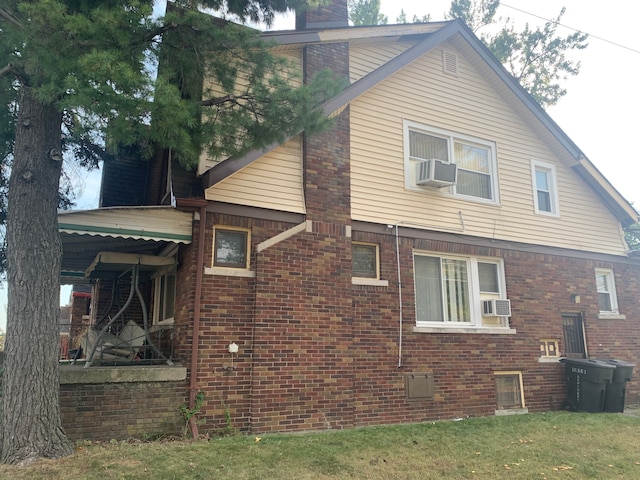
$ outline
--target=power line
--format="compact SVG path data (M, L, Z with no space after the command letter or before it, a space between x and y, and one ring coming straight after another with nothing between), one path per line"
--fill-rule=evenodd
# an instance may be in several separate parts
M543 17L521 9L505 4L501 2L500 5L520 12L543 20L546 22L551 22L555 24L574 31L588 34L590 38L593 38L610 44L630 51L636 53L640 54L640 50L638 50L609 40L583 31L560 23L553 20L550 20Z

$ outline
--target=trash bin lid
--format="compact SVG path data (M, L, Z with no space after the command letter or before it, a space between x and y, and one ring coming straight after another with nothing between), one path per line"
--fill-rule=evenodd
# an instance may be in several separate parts
M573 364L586 367L590 366L591 367L597 367L606 369L617 368L612 364L607 362L607 361L595 359L591 359L569 358L564 357L560 358L560 362L568 364Z
M609 363L616 366L625 367L635 367L636 365L632 363L617 359L602 359L602 361Z

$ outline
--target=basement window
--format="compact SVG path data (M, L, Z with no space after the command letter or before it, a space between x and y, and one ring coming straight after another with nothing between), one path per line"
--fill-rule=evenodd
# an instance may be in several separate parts
M525 407L523 393L523 388L522 373L518 371L507 371L503 372L494 372L495 379L497 407L496 414L501 414L498 412L509 411L508 413L520 413L525 411Z

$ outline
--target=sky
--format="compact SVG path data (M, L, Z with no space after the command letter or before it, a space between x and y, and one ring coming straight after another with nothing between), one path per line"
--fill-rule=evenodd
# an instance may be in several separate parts
M548 114L624 197L638 209L640 205L640 149L631 148L627 143L640 131L640 81L640 38L637 34L637 20L640 16L640 3L633 0L609 0L605 2L590 0L509 0L501 3L497 16L510 17L518 30L528 23L532 27L544 25L546 19L556 19L563 5L567 9L557 30L558 35L565 36L577 30L590 34L589 45L585 50L570 53L570 58L581 62L580 74L567 79L563 84L568 92L556 105L547 109ZM381 0L381 13L387 15L390 23L394 23L401 10L405 11L409 20L416 16L431 14L431 21L443 20L450 4L450 0ZM100 182L98 174L78 171L77 182L80 194L76 204L77 209L97 208ZM6 330L6 287L0 289L0 329ZM294 29L293 15L277 18L273 29ZM68 304L70 292L67 287L61 291L61 304Z

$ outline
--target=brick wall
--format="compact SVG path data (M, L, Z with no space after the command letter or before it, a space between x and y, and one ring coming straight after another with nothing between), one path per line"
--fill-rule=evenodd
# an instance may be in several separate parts
M121 440L129 438L142 438L146 436L167 435L181 435L184 422L180 410L180 405L186 404L187 400L184 382L145 382L139 383L104 384L76 384L60 385L60 402L63 427L70 440Z
M539 339L557 339L564 353L561 314L567 312L580 312L584 317L588 352L595 358L615 358L639 363L640 313L637 306L639 269L622 264L507 250L489 249L451 243L401 238L400 243L403 292L403 323L402 368L398 368L399 306L394 237L384 235L360 234L355 231L354 240L375 242L381 245L381 277L389 280L389 287L354 286L354 345L356 424L389 423L492 414L496 408L494 372L511 370L522 371L526 406L531 411L559 410L567 396L562 363L540 363ZM508 295L512 302L511 327L517 330L517 335L436 334L414 333L415 315L412 248L437 252L500 257L504 259ZM614 268L618 285L620 309L627 320L599 320L594 271L596 267ZM408 403L404 398L403 373L433 372L435 392L433 400ZM627 404L640 402L638 381L627 383ZM574 293L581 293L581 304L574 303L570 297Z
M389 287L350 285L350 239L332 224L314 221L314 232L302 232L259 253L251 259L256 278L205 276L199 383L206 396L203 432L225 427L224 410L228 407L234 427L253 432L307 430L491 415L497 410L494 372L517 370L523 374L525 404L530 411L558 410L567 396L562 363L540 363L539 339L557 339L563 352L562 312L581 312L584 317L588 347L591 357L611 357L636 363L639 359L640 329L637 324L640 313L636 301L640 277L637 268L625 264L510 250L490 249L449 242L400 238L403 306L402 364L399 368L399 303L394 236L354 232L352 240L379 243L381 259L381 277L389 282ZM414 248L435 252L498 257L504 260L508 295L512 302L511 327L518 331L515 335L414 333L415 311L412 252ZM627 320L599 320L594 274L597 266L615 269L620 308ZM251 228L253 246L295 225L240 217L216 216L210 222L240 225ZM431 372L434 380L434 397L428 401L407 401L405 397L405 373ZM627 404L640 402L639 383L635 379L627 384ZM226 347L233 341L241 347L233 370L224 369L231 363ZM575 304L570 296L580 292L581 304ZM212 240L208 232L209 259Z

